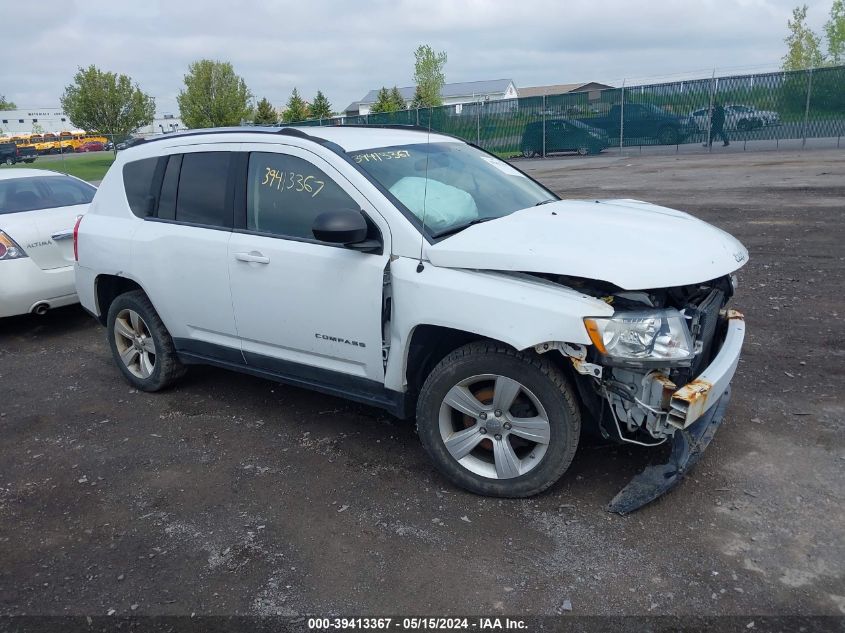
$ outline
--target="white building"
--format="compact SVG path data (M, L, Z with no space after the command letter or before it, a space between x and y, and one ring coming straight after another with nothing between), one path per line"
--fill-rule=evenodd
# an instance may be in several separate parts
M0 133L7 135L42 133L51 132L57 134L62 131L69 131L74 128L66 114L59 108L30 108L0 111Z
M442 101L444 106L456 106L456 113L461 113L461 105L505 99L512 99L517 97L517 90L513 81L509 79L499 79L445 84L441 92ZM367 115L377 100L379 89L371 90L360 100L352 103L344 110L347 116ZM399 88L399 91L406 103L406 107L410 107L415 91L415 86Z
M59 108L30 108L23 109L0 111L0 134L10 136L18 134L49 133L57 134L63 131L71 131L79 128L72 124L68 116ZM156 116L152 124L140 128L136 131L137 135L144 136L181 131L187 129L180 118L172 114L164 114Z

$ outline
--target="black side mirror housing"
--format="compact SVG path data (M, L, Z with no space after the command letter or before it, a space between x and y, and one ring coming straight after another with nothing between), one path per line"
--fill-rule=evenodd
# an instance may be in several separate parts
M365 218L359 211L348 209L323 212L316 217L312 226L312 231L315 238L321 241L339 244L347 244L360 242L366 239L368 230Z
M382 245L379 240L367 239L369 231L367 220L360 210L346 209L341 209L322 213L316 217L312 226L312 233L317 240L335 244L341 244L350 249L371 253L382 253Z

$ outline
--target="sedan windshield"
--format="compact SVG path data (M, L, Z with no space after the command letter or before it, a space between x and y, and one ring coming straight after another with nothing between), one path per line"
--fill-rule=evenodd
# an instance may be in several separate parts
M58 175L54 176L16 178L0 180L0 215L27 211L84 204L90 203L97 188L72 178Z
M456 142L443 142L385 147L350 153L351 158L386 189L421 222L425 233L436 238L455 232L476 223L499 218L549 200L556 200L557 196L530 179L507 163L467 144Z

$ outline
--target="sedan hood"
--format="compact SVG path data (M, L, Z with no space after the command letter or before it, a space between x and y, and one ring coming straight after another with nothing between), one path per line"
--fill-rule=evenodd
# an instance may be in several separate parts
M502 218L475 225L428 247L426 254L433 265L443 267L556 274L606 281L626 290L649 289L687 285L715 279L737 270L748 260L748 253L742 244L729 234L686 213L636 200L598 200L594 201L559 201L521 210Z

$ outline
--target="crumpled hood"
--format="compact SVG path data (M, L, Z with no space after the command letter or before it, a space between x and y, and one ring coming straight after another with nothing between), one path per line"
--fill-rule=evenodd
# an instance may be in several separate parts
M740 242L727 233L686 213L636 200L601 200L597 201L560 201L518 211L508 216L472 226L427 248L428 258L433 265L443 267L559 274L609 282L628 290L661 288L697 283L720 277L735 271L748 261L748 252Z

